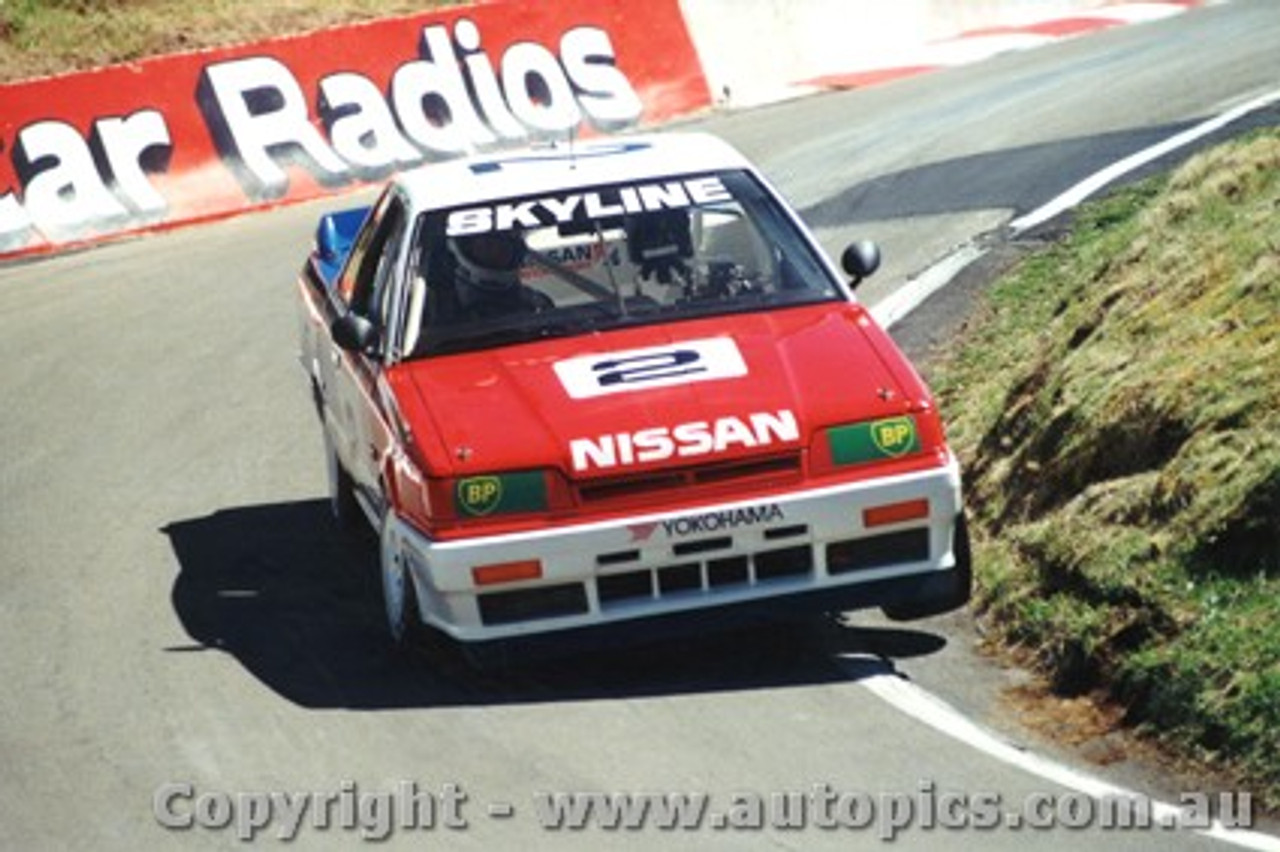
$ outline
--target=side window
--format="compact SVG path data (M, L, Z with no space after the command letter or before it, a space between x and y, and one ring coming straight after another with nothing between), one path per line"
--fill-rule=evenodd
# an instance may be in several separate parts
M391 195L389 188L376 202L357 236L337 286L337 291L340 298L347 306L356 309L357 291L359 282L370 251L374 247Z
M398 263L405 236L407 219L403 204L398 198L393 198L388 208L384 222L385 236L372 277L369 315L382 328L392 328L394 321L394 314Z
M394 281L395 263L399 249L402 244L406 218L403 202L389 189L376 205L367 224L358 238L338 290L352 311L372 319L387 320L381 303Z

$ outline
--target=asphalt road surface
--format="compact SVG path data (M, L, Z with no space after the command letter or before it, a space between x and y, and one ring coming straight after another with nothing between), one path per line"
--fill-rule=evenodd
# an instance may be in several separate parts
M448 849L855 849L876 847L901 819L899 849L1228 849L1224 842L1194 831L1104 831L1063 776L1046 777L958 734L960 713L1019 742L999 694L1009 676L974 656L964 615L891 626L869 613L808 636L744 635L624 653L609 651L502 675L476 675L450 660L388 653L370 545L340 537L327 518L321 440L295 354L294 280L319 211L343 205L333 200L0 268L0 848L26 850L240 848L239 834L273 847L296 827L298 849L347 848L387 834L391 848ZM987 235L1106 164L1276 86L1280 78L1280 2L1240 1L864 91L837 93L683 123L722 134L758 161L835 250L853 234L880 240L890 260L863 293L873 303L962 243ZM708 794L715 813L699 830L544 829L548 795L575 791ZM894 330L919 354L969 291L958 288ZM1167 782L1131 767L1079 764L1085 773L1168 796ZM1026 804L1074 828L1005 828L1002 815ZM960 712L933 724L906 708L926 693L942 696ZM1030 738L1030 753L1070 764L1077 757ZM986 828L946 829L966 814ZM895 684L922 688L896 701ZM1276 124L1274 110L1251 120Z

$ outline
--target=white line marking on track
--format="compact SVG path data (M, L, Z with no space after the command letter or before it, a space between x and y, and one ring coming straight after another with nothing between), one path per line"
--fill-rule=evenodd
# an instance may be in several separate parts
M891 674L877 674L858 681L862 686L903 713L996 759L1051 782L1098 799L1109 796L1136 797L1138 793L1099 779L1015 746L976 724L946 702L904 678ZM1191 830L1208 837L1243 848L1265 852L1280 852L1280 839L1257 831L1228 827L1215 820L1212 828ZM1182 811L1175 805L1152 800L1151 807L1152 822L1172 824Z
M1015 235L1045 222L1077 205L1124 175L1182 147L1190 144L1256 111L1280 102L1280 89L1249 101L1148 148L1131 155L1095 173L1032 212L1011 221L1008 225ZM888 329L911 313L933 294L947 285L965 268L987 252L971 241L965 244L869 308L871 315L883 328Z
M968 243L953 252L918 276L911 279L903 286L870 307L869 311L878 324L887 329L906 316L936 292L948 284L966 267L984 254L985 250L972 243Z
M1095 173L1036 210L1009 223L1009 227L1019 233L1049 220L1080 203L1120 177L1180 148L1192 143L1236 121L1250 113L1264 108L1280 101L1280 89L1250 101L1123 159Z

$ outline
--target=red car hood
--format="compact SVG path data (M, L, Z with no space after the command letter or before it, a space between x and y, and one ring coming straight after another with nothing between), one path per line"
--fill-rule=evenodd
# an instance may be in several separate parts
M926 393L909 364L859 305L824 305L628 329L407 362L393 368L388 377L400 410L429 468L447 476L556 466L577 479L736 459L807 447L815 428L886 417L918 409Z

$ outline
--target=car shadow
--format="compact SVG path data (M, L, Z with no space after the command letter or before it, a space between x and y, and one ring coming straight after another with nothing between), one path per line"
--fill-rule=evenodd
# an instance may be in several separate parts
M836 682L895 672L892 660L934 654L947 645L944 637L924 630L849 627L834 619L801 627L766 626L622 649L585 649L570 656L519 663L481 672L468 664L453 646L428 644L406 652L393 649L384 626L374 537L345 534L335 527L324 499L223 509L204 517L176 521L164 527L181 567L170 594L174 610L194 644L164 649L171 654L221 651L230 654L266 686L293 703L312 708L397 709L584 700L787 687Z

